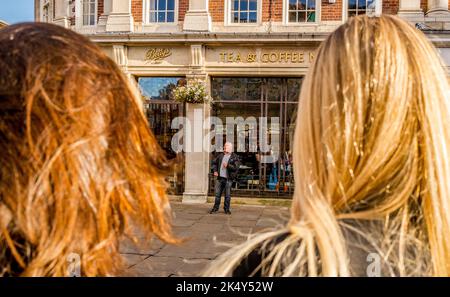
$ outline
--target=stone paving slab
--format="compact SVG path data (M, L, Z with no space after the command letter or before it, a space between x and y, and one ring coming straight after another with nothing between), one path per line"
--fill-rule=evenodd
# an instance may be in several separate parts
M266 228L270 228L284 223L288 220L289 212L288 207L270 206L240 205L233 205L231 215L224 214L222 210L215 214L209 214L208 211L212 208L212 204L183 204L179 202L171 202L174 214L173 231L177 237L187 239L184 243L177 245L165 244L157 239L145 240L137 230L135 236L140 240L137 244L129 239L125 239L121 242L120 253L124 256L127 268L123 271L122 276L198 276L207 265L211 263L215 258L229 248L226 244L238 244L246 240L248 235Z

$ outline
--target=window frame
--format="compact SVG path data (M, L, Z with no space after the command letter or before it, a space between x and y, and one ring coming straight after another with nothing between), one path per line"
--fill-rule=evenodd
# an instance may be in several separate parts
M93 25L89 24L90 25L85 25L83 21L84 21L84 16L83 5L85 0L77 0L76 3L75 11L76 15L76 27L81 28L93 28L97 26L98 24L98 0L93 0L95 3L95 7L94 14L95 16ZM90 1L92 0L87 0Z
M142 19L144 25L178 25L179 21L178 19L179 17L179 0L174 0L174 21L172 22L151 22L150 19L150 1L152 0L143 0L143 4Z
M257 18L256 22L252 23L244 23L238 22L236 23L232 22L232 18L231 13L232 9L232 1L235 1L233 0L224 0L224 25L227 26L241 27L256 26L260 26L262 23L262 0L256 0L257 2L257 7L256 12Z
M321 20L321 0L314 0L316 1L316 5L315 12L316 13L315 20L314 22L289 22L289 0L283 0L283 17L282 15L283 21L283 25L286 26L292 26L296 27L301 26L318 26Z
M347 21L349 17L348 10L349 0L343 0L342 3L342 21L345 22ZM375 16L379 16L382 14L382 10L383 0L373 0L376 2L375 11Z

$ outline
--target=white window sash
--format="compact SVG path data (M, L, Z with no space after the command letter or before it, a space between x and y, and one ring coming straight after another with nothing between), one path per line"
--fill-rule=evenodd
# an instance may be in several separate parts
M85 17L84 10L84 0L77 0L75 3L75 19L76 27L81 28L86 28L95 27L97 24L98 20L98 0L94 1L95 5L94 12L94 24L89 24L85 25L84 22L84 15ZM89 16L91 15L90 6L91 5L89 2ZM88 20L89 22L90 20L90 16Z
M347 21L349 17L348 10L349 0L343 0L342 7L342 20L343 22ZM376 2L375 9L375 16L380 16L382 13L382 0L373 0Z
M257 18L256 22L252 23L248 22L247 23L241 22L233 22L231 13L233 9L232 10L233 6L232 0L224 0L224 25L227 26L256 26L261 25L262 21L262 0L257 0L257 7L256 12ZM250 10L248 6L248 8L248 9L244 11L253 11L255 10Z
M160 10L159 12L165 12L166 14L166 21L164 22L157 22L159 21L154 22L150 21L150 12L157 12L159 11L157 10L150 9L151 7L151 0L143 0L143 12L142 10L143 16L143 23L149 25L154 25L163 24L167 25L167 24L171 25L172 24L176 25L178 22L178 15L179 17L178 9L179 11L178 4L179 0L174 0L174 11L173 9L174 15L174 21L172 22L167 22L167 12L172 12L172 10L168 10L167 7L167 1L166 4L166 9L164 10ZM157 1L157 8L158 10L158 0L154 0Z
M307 21L301 22L289 22L289 0L283 0L283 17L282 15L283 21L283 25L288 26L316 26L320 23L321 19L321 0L316 0L315 7L315 21L313 22L305 22Z

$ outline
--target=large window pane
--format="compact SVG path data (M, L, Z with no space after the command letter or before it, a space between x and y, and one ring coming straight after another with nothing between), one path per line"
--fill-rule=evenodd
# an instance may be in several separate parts
M306 20L306 15L305 11L299 11L298 14L298 21L301 22L305 22Z
M362 10L366 9L366 4L365 0L361 0L359 1L358 2L358 10Z
M289 0L289 10L295 10L297 6L297 0Z
M289 22L297 22L297 12L293 11L289 12Z
M307 22L315 22L315 12L308 12L307 15Z
M212 95L215 100L222 101L253 101L261 99L261 90L262 78L219 78L215 77L217 78L212 78Z
M287 86L288 94L287 101L291 102L295 102L299 100L300 91L301 85L302 80L297 78L291 78L287 79Z
M174 22L174 12L169 12L171 11L167 12L167 22Z
M241 11L248 10L248 0L241 0L240 3L240 9Z
M240 10L239 9L239 2L241 1L238 0L234 0L233 3L233 9L236 11Z
M165 20L165 12L158 12L158 22L165 22L166 18Z
M150 10L157 10L157 0L150 0Z
M241 12L240 15L240 22L247 23L248 21L248 12Z
M157 13L155 12L150 12L150 16L149 21L152 22L157 22Z
M181 85L185 84L185 79L178 77L141 77L138 81L139 87L143 96L150 100L172 100L171 92L177 85Z
M305 10L306 8L306 6L307 0L299 0L298 3L298 9L301 10Z
M349 2L349 9L356 9L356 4L357 0L348 0Z
M183 105L172 101L162 101L163 99L170 100L170 94L173 88L178 85L184 85L186 82L185 78L179 77L140 77L138 81L139 88L144 98L144 107L150 129L152 130L158 143L163 149L169 159L177 158L174 161L175 167L173 167L174 171L168 173L167 177L167 181L170 187L168 189L170 193L181 194L183 191L183 166L184 162L181 154L175 153L172 149L171 141L178 129L172 129L171 124L172 120L177 117L183 116Z
M174 10L175 4L175 0L168 0L167 3L167 9L170 10Z
M292 143L297 115L298 99L302 78L260 78L256 77L250 78L241 77L223 78L211 77L211 91L214 99L220 101L220 104L215 104L212 109L212 115L221 118L222 124L215 130L216 136L222 136L222 144L226 141L234 141L235 151L240 157L242 166L239 171L236 182L232 184L236 195L241 194L255 196L265 193L274 193L292 195L294 188L292 154ZM268 119L268 131L266 131L271 152L262 151L262 144L258 136L260 134L258 120L261 116ZM232 125L228 127L234 129L226 136L226 121L228 117L235 120L239 117L246 121L246 125ZM251 125L252 118L256 119L257 133L251 133L255 127ZM276 152L278 158L271 162L266 158ZM210 191L214 191L214 178L210 178ZM279 126L275 127L270 125L273 119L278 120ZM279 140L276 144L270 141L276 136ZM212 153L212 158L216 155Z
M234 12L233 17L233 22L239 22L239 13L238 12Z
M166 10L166 0L158 0L158 10Z

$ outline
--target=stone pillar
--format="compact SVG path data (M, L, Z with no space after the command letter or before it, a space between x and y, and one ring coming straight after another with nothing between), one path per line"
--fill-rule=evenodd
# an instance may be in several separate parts
M189 8L185 16L183 26L183 31L211 31L212 22L209 12L208 4L208 0L189 0Z
M428 9L427 14L428 16L437 15L443 15L441 14L447 15L449 14L448 7L448 0L428 0Z
M210 114L210 108L209 104L192 104L186 103L186 117L189 124L185 130L185 190L183 194L183 203L203 203L207 202L210 165L209 157L210 153L206 148L210 145L209 141L210 124L209 120ZM193 44L190 51L191 55L190 73L187 76L188 84L193 81L200 81L205 83L207 92L209 95L209 87L206 72L205 74L204 63L205 50L203 45L199 44Z
M428 0L428 10L425 16L425 24L428 29L441 30L450 30L450 13L448 9L448 4L447 0Z
M421 0L400 0L399 6L399 10L398 15L403 18L409 21L416 22L423 22L424 18L424 13L420 5Z
M110 0L110 10L106 25L106 32L132 32L134 29L134 20L131 11L131 0Z
M450 80L450 48L441 48L437 47L437 49L441 56L444 63L445 68L447 71L447 73Z
M184 203L206 203L207 201L209 164L209 153L203 148L207 137L205 137L209 130L206 121L210 113L210 107L206 104L196 104L186 103L186 118L189 123L186 127L190 128L188 132L185 128L184 140L186 140L185 155L185 188L182 201Z
M66 28L69 28L70 24L69 19L69 0L55 0L54 3L55 7L53 7L55 13L55 17L52 23L62 26Z
M100 15L97 27L97 31L101 32L105 32L108 18L111 11L111 5L112 0L104 0L103 9L103 13Z

